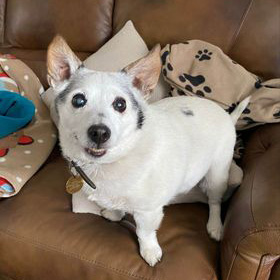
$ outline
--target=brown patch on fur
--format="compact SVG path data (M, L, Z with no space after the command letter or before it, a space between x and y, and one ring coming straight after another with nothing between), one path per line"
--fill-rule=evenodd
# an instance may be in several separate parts
M135 77L133 81L133 86L140 90L141 90L142 86L142 83L140 79L136 77Z

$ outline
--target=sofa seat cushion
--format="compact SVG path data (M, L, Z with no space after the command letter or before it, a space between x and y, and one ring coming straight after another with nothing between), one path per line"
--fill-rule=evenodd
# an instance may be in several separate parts
M159 240L164 252L162 261L154 268L149 267L141 258L138 252L137 240L134 232L122 222L122 224L110 222L101 217L90 214L74 214L71 210L71 196L65 192L65 183L69 176L66 163L58 154L51 159L27 184L23 191L13 198L0 201L0 272L14 279L42 280L47 279L79 279L83 280L92 279L137 279L156 280L172 279L207 280L217 279L216 270L218 251L218 245L207 236L206 225L208 214L208 209L206 205L196 204L176 205L169 207L165 210L166 214L158 234Z

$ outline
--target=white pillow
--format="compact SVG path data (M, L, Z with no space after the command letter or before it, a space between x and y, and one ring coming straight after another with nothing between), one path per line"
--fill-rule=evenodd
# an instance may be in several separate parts
M119 71L129 64L144 56L148 53L148 49L145 43L142 38L136 30L132 22L133 21L128 21L120 31L107 42L96 52L87 58L84 62L84 64L87 68L98 71ZM158 84L149 100L149 103L157 101L167 96L169 88L168 84L164 81L162 75L159 80ZM57 119L56 115L54 108L54 95L50 87L42 96L43 101L50 107L52 117L56 123Z

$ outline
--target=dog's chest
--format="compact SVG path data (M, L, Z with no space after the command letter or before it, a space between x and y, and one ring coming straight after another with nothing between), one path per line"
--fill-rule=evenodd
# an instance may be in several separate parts
M129 200L127 197L121 195L117 195L109 194L99 190L95 190L89 197L89 199L96 202L101 208L103 208L115 210L121 210L129 212L131 211Z
M96 176L92 176L92 179L96 186L95 191L85 184L84 188L83 188L87 195L89 200L94 201L101 207L108 209L122 210L128 212L132 212L135 207L137 207L137 204L131 191L131 183L128 183L130 179L123 176L115 176L111 173L110 175L103 174Z

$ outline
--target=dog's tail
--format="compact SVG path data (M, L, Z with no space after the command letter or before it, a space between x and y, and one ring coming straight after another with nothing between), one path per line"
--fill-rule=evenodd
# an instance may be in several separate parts
M236 124L237 121L240 116L245 109L248 105L251 98L251 96L246 97L243 101L242 100L239 104L230 115L234 124Z

